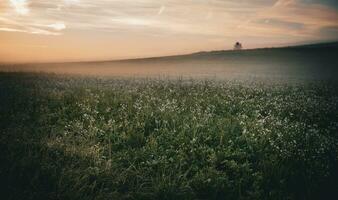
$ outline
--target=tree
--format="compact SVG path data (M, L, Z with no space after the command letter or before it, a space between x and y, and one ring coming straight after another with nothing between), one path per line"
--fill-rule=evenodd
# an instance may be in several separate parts
M240 42L236 42L234 46L234 50L242 50L242 48L243 48L241 43Z

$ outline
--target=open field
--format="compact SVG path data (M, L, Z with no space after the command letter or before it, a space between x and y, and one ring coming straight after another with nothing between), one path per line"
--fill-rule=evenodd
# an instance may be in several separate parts
M253 80L252 81L180 79L132 78L102 78L36 73L2 73L0 75L0 185L0 191L3 199L264 199L334 199L338 194L338 83L334 81L318 80L299 82Z
M338 0L51 0L0 0L0 200L338 200Z

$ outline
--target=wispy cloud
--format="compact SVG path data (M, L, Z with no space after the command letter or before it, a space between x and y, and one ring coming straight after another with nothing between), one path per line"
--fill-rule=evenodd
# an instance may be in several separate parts
M243 33L241 30L251 30L245 32L248 36L255 36L266 33L278 33L277 36L284 35L301 35L314 36L319 33L317 30L327 27L333 27L338 25L337 11L329 7L328 4L320 4L315 1L308 3L304 0L245 0L241 1L229 0L230 1L216 0L203 1L181 0L117 0L113 1L105 0L99 0L95 1L87 0L56 0L52 1L36 0L8 0L0 3L0 7L8 7L5 11L0 14L1 18L10 19L16 23L5 23L0 19L0 26L2 30L13 29L27 31L32 30L32 24L41 24L40 29L55 33L55 35L59 35L67 28L74 30L79 30L90 29L109 31L124 30L128 29L141 31L151 34L155 31L159 31L186 34L218 36L224 36L235 35L239 31ZM303 30L299 29L289 33L288 30L295 24L302 24ZM258 23L262 20L270 20L270 23Z
M60 33L57 33L41 29L32 28L26 29L18 29L12 28L0 27L0 31L14 32L18 32L34 34L45 35L60 35Z
M46 27L48 27L53 29L57 31L60 31L66 29L66 25L62 22L57 22L59 23L55 23L46 25Z

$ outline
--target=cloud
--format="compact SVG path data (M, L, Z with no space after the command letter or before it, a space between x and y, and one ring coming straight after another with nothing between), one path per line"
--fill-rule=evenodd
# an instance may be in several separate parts
M67 5L75 5L80 3L80 0L64 0L64 3Z
M58 31L64 30L66 27L64 23L60 23L56 22L52 18L46 17L41 16L36 13L37 10L41 12L46 8L37 6L40 1L35 1L35 2L28 0L8 0L0 3L0 8L3 8L3 10L0 14L0 31L15 32L19 32L32 34L47 35L52 35L54 36L63 34Z
M16 32L22 32L22 30L10 28L2 27L1 26L0 31Z
M304 29L304 24L302 23L293 22L283 21L276 19L271 18L268 18L264 19L259 19L254 22L256 23L264 26L275 27L279 27L285 30L299 30Z
M113 18L111 21L114 23L125 25L142 26L148 26L154 24L155 22L150 20L139 18L133 18L128 17L124 18Z
M60 23L57 23L46 25L46 27L49 27L57 31L60 31L66 29L66 25L62 22L58 22Z
M276 1L276 2L273 7L283 7L288 6L295 3L295 1L293 0L280 0Z
M338 26L334 26L330 27L325 27L318 30L319 34L323 35L329 40L338 40Z
M31 28L26 30L24 29L6 28L8 27L0 27L0 31L13 32L17 32L33 34L44 35L48 35L53 36L60 35L60 33L56 33L48 31L41 29Z
M158 12L158 15L160 15L164 12L166 7L165 6L161 6Z
M17 13L21 15L27 15L29 13L30 9L28 8L28 4L27 0L11 0L9 1L11 6L13 7L16 12Z
M241 28L246 31L254 31L259 34L263 34L263 32L277 36L302 37L308 39L318 39L323 38L326 36L321 34L319 30L324 28L338 25L338 16L337 11L332 8L322 4L315 4L305 3L300 0L277 0L273 6L257 12L254 17L247 21Z
M302 3L308 4L312 4L325 5L331 7L335 9L338 9L338 1L336 0L301 0Z
M71 31L95 31L114 32L123 35L127 33L155 35L181 35L202 36L207 38L220 37L233 37L237 36L244 37L325 37L319 30L338 25L337 11L334 7L336 1L330 0L321 1L317 0L220 0L197 1L193 0L101 0L94 1L90 0L56 0L52 1L38 0L9 0L0 2L0 25L1 31L16 30L35 34L48 32L60 36L66 28ZM36 29L42 30L37 33Z

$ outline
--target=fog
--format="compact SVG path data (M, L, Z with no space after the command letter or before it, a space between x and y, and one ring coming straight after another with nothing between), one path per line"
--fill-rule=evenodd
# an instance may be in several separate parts
M293 48L259 49L260 50L227 51L203 52L189 55L153 58L116 61L85 62L69 63L23 64L1 65L0 70L15 72L21 71L36 72L43 72L63 74L88 75L111 77L143 77L194 78L221 79L246 79L250 78L289 79L336 79L338 62L337 55L337 43L323 46L319 45Z

